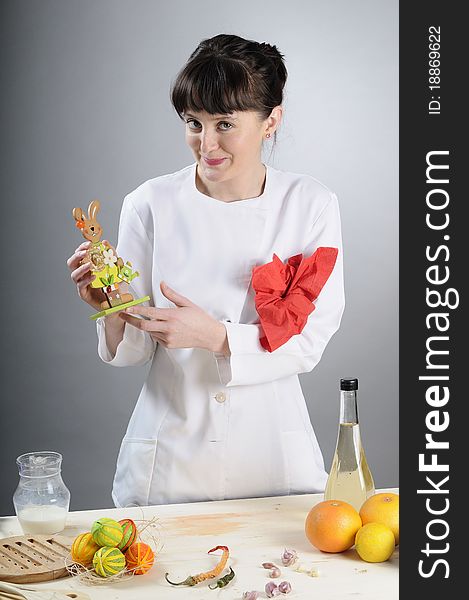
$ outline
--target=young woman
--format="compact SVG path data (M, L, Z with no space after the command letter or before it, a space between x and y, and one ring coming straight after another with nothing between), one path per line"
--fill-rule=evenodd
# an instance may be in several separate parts
M277 47L229 35L219 35L201 42L179 74L171 89L172 104L185 124L185 137L196 162L174 173L148 180L125 198L119 225L118 255L130 260L141 275L132 283L137 298L149 294L153 306L138 306L98 320L98 356L113 367L152 363L120 448L112 494L116 507L322 492L327 476L297 375L313 369L340 323L344 305L340 219L336 195L310 176L280 171L262 163L261 154L264 141L275 135L282 119L283 90L288 73ZM98 309L100 290L91 289L90 263L81 265L87 243L81 245L67 262L81 299ZM325 248L336 253L327 266L317 260L310 269L325 276L314 291L305 278L293 290L293 275L303 268L299 262ZM287 281L284 291L275 295L271 277Z

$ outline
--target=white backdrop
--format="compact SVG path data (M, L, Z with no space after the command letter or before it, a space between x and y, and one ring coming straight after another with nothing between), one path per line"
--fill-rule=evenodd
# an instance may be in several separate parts
M1 36L4 82L1 99L4 118L2 146L3 250L11 257L2 320L3 339L2 472L0 514L13 514L11 499L17 480L15 457L28 450L53 449L64 454L63 476L72 493L71 509L112 506L110 492L119 445L147 369L116 369L105 365L97 358L95 328L88 319L89 309L76 297L65 262L81 240L70 213L73 206L86 206L93 197L102 200L101 219L106 238L116 242L119 213L123 196L146 179L177 170L193 161L184 141L183 127L169 103L169 85L200 40L224 32L275 44L285 56L289 77L286 90L285 118L269 163L277 168L314 175L338 195L342 216L346 286L346 308L341 326L314 372L300 376L312 421L329 468L336 439L339 403L338 380L346 375L360 377L359 405L364 446L378 487L398 486L398 2L385 0L308 0L291 2L239 0L234 4L182 1L62 0L18 0L2 2Z

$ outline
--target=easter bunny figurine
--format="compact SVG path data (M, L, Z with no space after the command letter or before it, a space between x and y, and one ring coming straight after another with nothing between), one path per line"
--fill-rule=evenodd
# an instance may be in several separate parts
M102 228L98 221L96 216L100 208L99 200L93 200L88 207L88 217L81 208L74 208L72 213L76 223L76 227L80 229L84 238L91 243L81 264L89 262L93 265L92 273L96 276L90 285L94 288L100 288L103 292L103 300L100 305L102 310L89 318L94 319L142 302L149 300L149 296L136 300L123 288L140 274L133 270L130 262L124 263L123 259L117 256L115 249L107 242L101 242Z

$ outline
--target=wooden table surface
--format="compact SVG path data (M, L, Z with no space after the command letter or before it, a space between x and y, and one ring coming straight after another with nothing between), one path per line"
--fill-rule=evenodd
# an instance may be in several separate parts
M398 547L388 561L374 564L361 561L354 549L338 554L323 553L311 546L304 533L305 518L311 507L323 499L322 494L232 500L119 509L104 509L70 512L67 518L67 526L60 535L70 536L72 542L76 535L90 530L92 522L100 517L143 519L158 518L156 530L162 547L149 574L134 577L109 585L92 586L69 577L54 581L34 584L35 588L48 588L67 589L86 592L92 600L110 599L115 600L221 600L241 599L244 591L259 590L259 598L267 598L263 588L269 580L268 573L262 566L262 562L274 562L281 570L281 577L274 580L277 584L287 579L291 584L292 592L286 597L293 599L343 600L356 598L362 600L393 600L398 598ZM164 575L167 571L172 581L181 581L189 575L209 570L218 562L220 551L208 556L207 551L217 545L227 545L230 550L229 563L237 575L227 588L212 590L206 586L213 581L204 582L194 587L172 587L165 580ZM316 578L282 565L280 557L285 547L295 549L299 556L299 562L305 569L314 568L319 572ZM0 538L23 534L16 517L0 517ZM383 491L399 492L394 488Z

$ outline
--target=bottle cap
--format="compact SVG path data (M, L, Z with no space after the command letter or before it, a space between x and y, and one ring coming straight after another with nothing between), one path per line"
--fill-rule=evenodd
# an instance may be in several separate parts
M340 381L340 390L343 391L354 391L358 390L358 379L356 378L342 378Z

